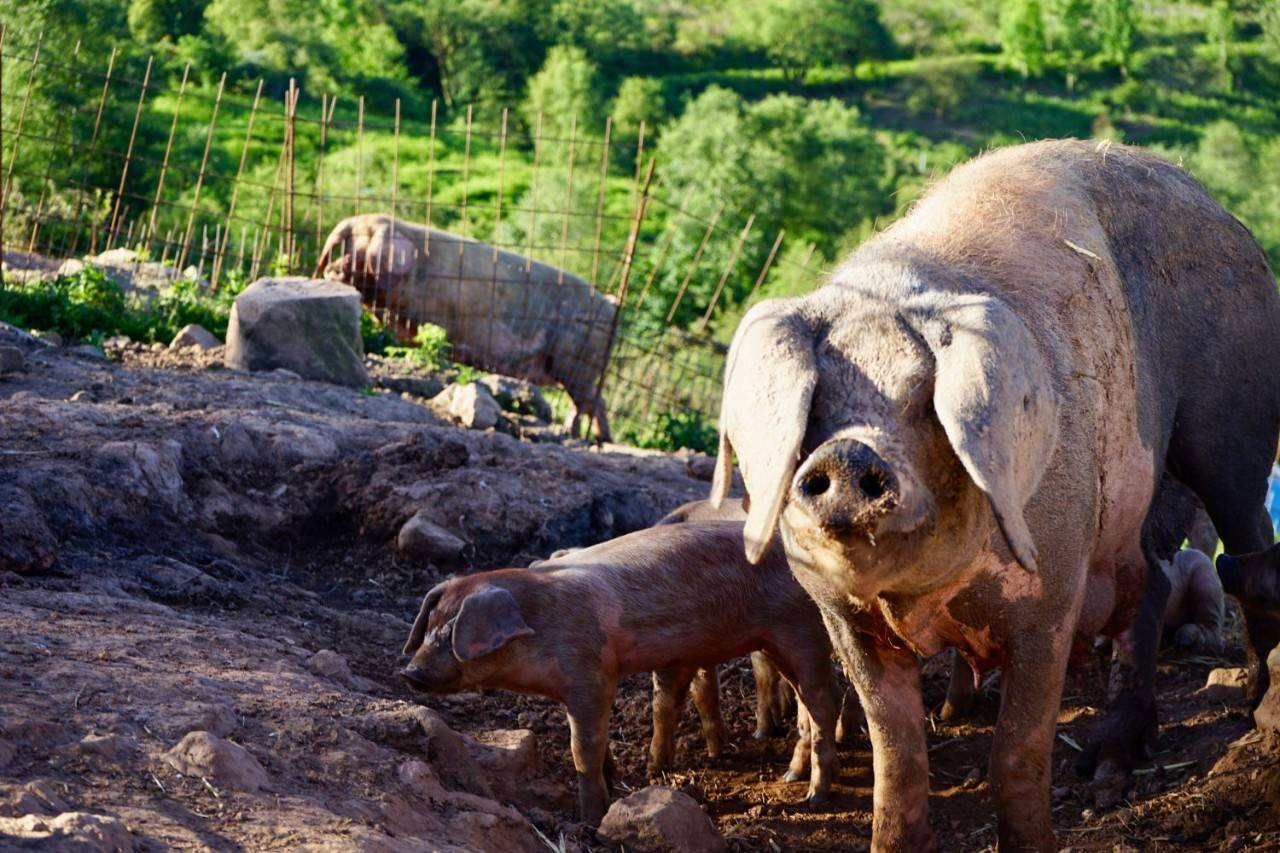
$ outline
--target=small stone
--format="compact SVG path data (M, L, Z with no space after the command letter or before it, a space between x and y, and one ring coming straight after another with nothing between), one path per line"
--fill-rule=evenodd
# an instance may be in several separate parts
M713 479L716 459L703 454L695 454L686 461L686 471L691 478L709 482Z
M488 429L496 425L500 417L501 409L485 387L476 381L471 383L451 385L430 401L434 406L440 408L467 428L481 430Z
M156 342L151 344L149 348L151 352L155 353L164 352L166 348L165 344L158 342Z
M495 374L484 376L480 381L489 392L502 409L513 413L531 415L544 422L549 422L553 416L552 409L537 386L521 380Z
M177 333L168 346L168 350L175 351L191 347L195 347L201 350L209 350L222 345L221 341L213 334L198 324L191 323L184 327Z
M246 791L254 791L267 787L268 779L266 772L256 758L243 747L204 731L189 732L174 748L164 754L164 759L178 772L195 777L206 777L217 784L230 788Z
M1248 683L1248 670L1244 667L1218 667L1210 671L1205 684L1196 694L1211 701L1231 704L1243 701Z
M77 750L82 753L99 757L108 761L113 761L121 754L132 751L135 744L132 738L126 738L115 734L97 735L90 734L81 739L76 746Z
M79 345L71 348L69 352L74 355L98 361L105 360L106 356L102 349L96 346L87 345Z
M46 331L32 330L31 334L36 338L51 346L58 347L63 346L64 341L61 335L55 331Z
M16 797L7 803L0 805L0 816L19 817L30 814L35 815L53 816L68 810L69 806L56 792L51 784L45 780L35 780L24 785Z
M65 812L53 818L30 814L16 818L0 818L0 837L29 841L32 846L23 845L18 849L37 849L37 844L46 849L83 851L87 853L130 853L134 848L132 834L126 825L117 818L80 812Z
M0 374L4 374L18 371L23 369L25 365L25 358L22 352L18 347L4 345L0 347Z
M402 526L397 537L397 547L404 556L414 559L442 563L450 563L460 558L467 543L447 530L432 522L424 510L420 510Z
M347 660L341 655L330 649L325 649L317 652L305 661L306 667L315 674L332 680L347 687L357 690L366 691L373 688L372 683L352 673Z
M125 335L116 335L106 338L103 342L103 346L105 350L122 349L129 349L133 344L132 339Z
M1276 734L1280 734L1280 646L1276 646L1269 654L1264 664L1270 671L1270 685L1259 705L1254 712L1254 718L1259 730Z
M687 795L666 786L650 786L613 803L599 827L599 836L634 853L719 853L728 849L724 838L696 802Z

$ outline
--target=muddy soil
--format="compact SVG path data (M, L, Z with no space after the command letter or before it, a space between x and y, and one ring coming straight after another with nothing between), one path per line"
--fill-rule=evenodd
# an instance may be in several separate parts
M277 375L234 374L210 359L133 355L116 362L75 355L0 327L0 342L23 349L26 368L0 378L0 819L75 811L117 818L137 849L296 850L482 850L597 849L604 846L573 817L573 774L563 713L549 701L495 692L425 699L408 694L395 677L397 657L422 592L449 573L516 563L646 526L675 505L707 493L684 457L523 441L505 433L465 431L446 424L420 403L385 390L366 394ZM1160 665L1162 731L1153 760L1124 783L1100 788L1075 777L1071 763L1105 700L1105 673L1099 662L1087 663L1068 685L1055 752L1053 807L1060 845L1077 849L1280 849L1278 746L1253 733L1242 705L1198 691L1212 668L1245 663L1235 618L1228 650L1221 658L1167 655ZM872 784L869 746L862 732L841 749L842 768L830 804L812 811L803 805L804 785L779 782L791 750L790 736L752 741L753 685L745 661L722 669L725 710L734 746L718 761L706 758L691 711L682 724L676 771L665 780L699 800L737 851L865 849L869 841ZM930 723L932 814L942 850L979 850L995 844L992 805L984 770L998 698L992 685L963 724ZM187 732L201 730L245 747L267 774L264 788L241 790L218 774L181 774L165 756ZM633 676L621 688L612 726L623 791L644 786L649 717L648 679ZM458 556L439 566L402 559L393 547L400 524L421 509L467 544ZM926 700L941 705L948 675L940 660L927 666ZM49 840L24 840L0 827L0 849L48 849ZM532 730L537 755L484 745L509 742Z

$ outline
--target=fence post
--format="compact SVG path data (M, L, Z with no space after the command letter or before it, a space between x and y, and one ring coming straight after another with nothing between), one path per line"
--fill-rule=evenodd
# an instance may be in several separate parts
M193 195L192 203L183 235L181 252L176 266L180 273L185 267L190 241L193 235L193 226L205 176L214 132L224 91L226 76L225 71L222 75L217 89L197 180ZM203 264L203 253L201 264Z
M94 125L88 149L81 172L80 187L73 220L76 225L69 256L74 257L78 248L80 238L79 223L84 204L84 197L88 190L89 174L99 137L102 117L118 51L118 47L113 47L109 59L106 73L96 112ZM97 223L93 221L91 213L91 249L96 240ZM0 44L4 38L0 33Z
M688 286L696 270L698 264L717 226L726 204L722 202L717 208L690 263L689 268L679 288L674 301L666 317L666 323L671 323L682 300Z
M4 149L3 140L4 135L3 126L3 78L4 74L3 49L7 33L7 25L0 23L0 165L4 161L3 153ZM4 272L4 207L3 188L0 186L0 290L4 289L5 285Z
M217 288L225 259L226 250L229 244L239 192L239 187L249 150L254 125L261 98L264 82L260 78L247 122L246 133L232 189L232 193L228 208L220 246L215 251L214 267L211 279L212 288ZM242 225L241 233L239 266L243 267L244 237L244 229Z
M656 158L651 158L646 169L643 187L638 201L622 259L622 268L618 296L618 305L611 322L608 341L592 404L591 418L588 422L589 431L598 419L603 403L603 389L626 300L631 270L637 241L647 206Z
M149 244L154 238L157 214L159 210L173 143L179 121L182 102L188 82L190 63L186 63L184 69L175 105L172 123L168 137L156 189L155 197L149 218L149 222L144 241ZM163 249L167 255L167 246Z
M696 328L699 333L704 332L732 271L735 266L746 239L754 223L755 214L751 214L733 249L729 260L718 282L709 305Z
M16 130L12 135L14 140L8 168L3 184L0 188L0 208L7 202L7 195L11 187L16 161L18 157L22 134L34 80L35 73L39 59L44 35L42 30L38 37L19 114Z
M286 155L287 159L285 213L285 239L286 269L290 274L294 268L295 232L294 228L295 206L295 120L298 91L295 78L291 77L286 95L285 118Z
M114 204L111 221L108 231L106 248L110 248L114 242L118 233L119 219L128 173L146 94L153 65L154 57L149 55L141 87L138 103L135 112L133 124Z

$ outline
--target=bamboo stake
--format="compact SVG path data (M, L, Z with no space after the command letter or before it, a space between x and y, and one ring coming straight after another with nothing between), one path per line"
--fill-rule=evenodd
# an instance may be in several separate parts
M612 125L612 120L611 116L606 119L602 150L601 167L599 180L595 227L592 260L592 269L590 281L593 288L597 287L600 247L609 160L609 149Z
M320 138L314 195L315 202L316 232L316 246L318 252L325 238L323 233L324 179L324 169L328 130L337 99L335 95L331 101L326 93L322 93Z
M273 177L269 193L267 210L263 220L258 239L255 244L250 278L256 280L260 267L260 263L271 238L271 219L274 209L277 192L284 170L286 151L283 140L278 158L276 171Z
M40 191L32 228L27 247L27 252L34 252L44 212L44 206L52 176L54 162L57 158L58 140L67 116L77 111L75 108L58 109L53 131L49 139L49 155L44 176L40 184ZM75 69L75 83L67 82L67 89L75 88L82 73L75 64L78 60L82 41L76 40L69 69ZM74 149L74 127L68 133L68 159Z
M33 87L35 73L42 47L44 32L40 31L29 71L16 129L13 134L14 142L7 172L3 184L0 188L0 208L4 207L7 201L7 195L11 186L14 172L19 153L23 129Z
M635 179L638 183L640 179L640 173L642 166L645 142L645 138L646 124L642 119L639 124L637 147L637 151L635 161Z
M438 101L433 98L431 109L427 194L425 219L426 229L426 235L424 241L424 254L430 256L430 238L432 226L432 213L433 194L436 160L436 150Z
M223 234L223 243L216 252L212 279L212 286L216 289L220 280L220 276L225 258L226 241L229 241L238 200L240 185L252 138L253 129L262 94L264 81L260 78L247 122L246 132L229 203ZM242 226L238 267L243 268L243 259L245 234Z
M637 311L642 307L653 284L660 270L676 234L681 220L686 214L688 206L693 196L693 185L686 190L676 214L668 225L663 241L660 245L643 288L638 299L636 307Z
M567 180L565 202L562 213L562 222L557 284L563 284L567 254L567 247L570 211L572 200L577 119L575 115L571 120L571 124L568 151Z
M394 252L396 244L394 237L396 233L396 218L398 198L400 133L401 119L401 103L398 97L395 102L393 144L393 165L391 207L391 231L393 238L388 245L388 252ZM384 315L390 316L391 293L383 292L383 304ZM375 314L376 312L376 297L380 289L375 288ZM388 257L388 263L394 263L394 257Z
M111 248L115 242L119 221L119 217L132 155L138 128L152 69L154 57L149 55L141 87L129 141L114 204L111 222L108 233L106 247Z
M294 254L296 246L295 219L296 186L295 181L295 152L296 108L299 92L295 78L291 77L285 101L285 138L287 170L285 176L286 185L283 206L284 232L282 236L286 261L286 271L292 272L294 265Z
M79 244L80 234L78 225L84 206L84 197L87 191L89 171L97 146L102 117L118 51L114 46L109 57L108 65L95 116L94 124L80 179L80 192L77 196L76 208L73 219L76 224L72 245L69 255L74 257ZM92 223L91 233L96 234L96 223ZM0 32L0 45L2 45L4 33Z
M753 287L748 296L745 304L750 304L757 294L766 279L779 249L783 242L785 234L785 229L781 229L778 233L763 266L754 283Z
M709 305L696 328L697 333L704 332L719 299L726 285L728 279L735 265L749 233L754 223L755 214L750 215L744 228L740 234L731 253L730 258L719 280Z
M717 208L690 263L688 270L679 288L674 301L666 317L666 322L671 323L694 273L701 257L717 225L725 206L723 201Z
M530 213L528 237L528 249L526 255L525 271L527 275L531 270L534 243L536 227L538 178L540 162L543 119L543 113L539 110L536 120L534 147L534 158L532 167Z
M154 234L156 221L168 168L172 147L179 121L182 102L189 77L190 63L186 63L184 69L178 93L170 129L166 144L152 208L150 214L147 230L148 235Z
M502 110L499 144L498 188L492 245L490 295L490 317L487 352L489 358L493 358L493 336L494 328L497 324L497 314L496 297L499 251L498 247L501 236L502 207L505 187L505 165L508 125L508 111L506 107Z
M183 234L182 247L177 267L180 271L185 268L189 245L193 230L194 221L204 181L215 128L224 91L226 76L225 71L221 77L217 88L210 121L208 128L199 171L193 195L193 199ZM203 265L203 249L201 263Z
M472 140L472 133L473 109L470 103L467 108L466 119L466 127L464 149L463 180L461 206L461 213L460 236L466 239L468 228L468 204L470 169L470 159ZM464 248L464 242L459 240L459 253L461 254Z
M358 100L357 121L357 141L356 150L357 154L356 173L355 211L358 216L361 212L361 201L363 177L364 141L364 96L360 96Z

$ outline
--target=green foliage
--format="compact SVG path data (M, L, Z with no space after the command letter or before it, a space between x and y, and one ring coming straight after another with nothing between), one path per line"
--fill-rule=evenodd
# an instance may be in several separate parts
M20 285L7 284L0 292L0 319L19 327L56 331L70 340L100 340L109 336L122 334L138 341L167 343L185 325L196 322L221 338L225 336L231 308L235 296L243 286L239 281L212 292L187 279L176 280L171 287L152 296L126 294L119 284L100 269L89 265L72 275L60 276L52 280Z
M525 121L529 128L536 128L541 114L541 133L545 140L567 140L576 126L576 132L585 137L603 124L604 104L597 75L597 67L581 48L558 46L549 51L544 66L529 80L527 96L522 108Z
M811 69L820 65L852 65L860 60L886 57L892 53L892 40L880 19L878 4L869 0L759 0L744 5L739 13L743 19L742 28L749 43L762 50L781 68L789 80L803 80Z
M1045 65L1046 41L1044 20L1040 0L1003 0L1000 18L1000 39L1002 52L1024 77L1041 75Z
M208 0L129 0L127 20L130 32L135 38L147 43L155 43L165 40L174 41L183 36L196 35L200 30Z
M390 350L395 349L396 339L394 335L372 312L366 308L362 310L360 324L364 353L385 354Z
M1235 36L1235 14L1228 0L1216 0L1209 13L1206 38L1213 51L1214 57L1219 70L1225 78L1227 92L1232 90L1232 76L1229 68L1230 48Z
M1053 6L1053 18L1055 41L1055 51L1063 61L1068 92L1073 90L1088 57L1092 55L1096 48L1091 26L1092 0L1056 0Z
M641 49L645 43L645 20L632 0L555 0L551 9L551 23L558 37L558 44L580 48L595 61L603 64L615 59L620 53Z
M667 119L667 110L661 81L655 78L634 76L623 79L610 109L613 120L613 131L616 138L631 140L637 137L641 121L646 125L646 136L652 138L657 127Z
M434 370L442 369L450 365L451 346L445 329L435 324L425 323L419 326L414 338L414 347L388 346L382 351L388 356L406 359L421 367Z
M718 433L715 423L702 413L695 410L659 412L649 423L640 426L623 425L619 432L621 440L636 447L672 451L684 448L714 455L717 451Z
M1095 0L1094 10L1098 26L1102 57L1109 63L1118 67L1127 72L1133 53L1138 25L1138 14L1134 0Z

